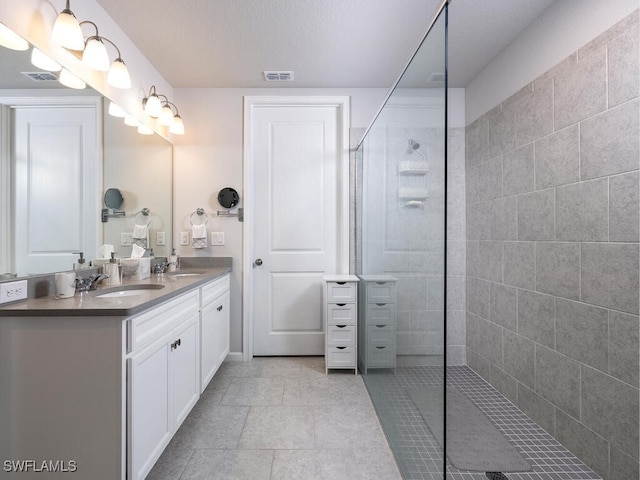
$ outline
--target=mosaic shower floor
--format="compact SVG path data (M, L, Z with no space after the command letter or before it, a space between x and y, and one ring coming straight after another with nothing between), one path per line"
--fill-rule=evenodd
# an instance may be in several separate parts
M435 365L423 366L410 366L410 362L405 362L406 366L397 366L395 374L390 370L370 370L368 375L363 377L397 461L398 466L405 480L442 480L443 458L442 451L407 392L408 388L443 385L443 367ZM602 478L597 475L495 389L469 368L465 366L446 367L448 383L459 390L472 400L529 462L534 469L530 472L505 474L509 480L596 480ZM447 464L446 480L487 480L485 473L462 471Z

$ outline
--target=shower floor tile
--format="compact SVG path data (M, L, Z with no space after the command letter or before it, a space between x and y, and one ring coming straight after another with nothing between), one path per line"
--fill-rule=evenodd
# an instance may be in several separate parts
M364 379L404 479L409 480L442 480L443 458L442 451L407 392L407 388L443 385L443 367L432 363L426 366L405 366L397 366L395 374L389 370L370 370ZM449 385L455 387L473 401L532 465L532 472L505 474L509 480L597 480L602 478L597 475L507 399L469 368L465 366L447 367L447 380ZM458 470L447 463L446 480L488 480L484 473Z

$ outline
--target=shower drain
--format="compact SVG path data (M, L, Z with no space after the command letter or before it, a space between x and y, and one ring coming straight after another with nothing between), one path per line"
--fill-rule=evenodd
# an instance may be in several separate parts
M486 475L489 480L509 480L507 476L504 474L500 472L486 472Z

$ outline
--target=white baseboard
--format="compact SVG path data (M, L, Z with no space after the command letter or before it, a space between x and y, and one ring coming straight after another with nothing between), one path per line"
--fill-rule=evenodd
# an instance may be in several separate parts
M242 362L243 360L243 353L241 352L230 352L227 356L224 362Z

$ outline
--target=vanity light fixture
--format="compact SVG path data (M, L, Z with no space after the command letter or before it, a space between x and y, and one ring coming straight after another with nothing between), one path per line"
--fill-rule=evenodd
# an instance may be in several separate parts
M145 125L141 123L140 123L137 130L139 134L144 135L153 135L154 133L154 131L152 129Z
M86 88L86 83L75 75L65 68L62 68L59 77L59 82L64 85L70 88L77 89L82 89Z
M183 120L182 119L179 114L175 113L177 114L173 117L173 119L172 123L169 129L170 133L178 135L182 135L185 133Z
M87 38L82 57L83 63L89 67L99 71L108 72L107 77L107 83L115 88L126 89L131 88L131 82L129 73L125 63L122 59L120 50L114 42L107 38L99 35L98 28L96 24L90 21L82 21L79 25L88 24L93 26L95 30L95 34ZM111 64L104 41L110 44L117 50L117 57Z
M169 127L169 131L174 134L180 135L184 135L184 124L178 112L178 109L176 105L168 100L166 96L162 95L158 95L164 98L162 109L158 121L161 125ZM174 114L172 107L175 108L176 113Z
M162 103L156 92L156 88L153 84L150 89L147 97L143 98L142 103L144 113L148 115L153 118L157 118L160 116L162 109Z
M34 47L31 54L31 64L40 69L51 72L56 72L61 70L62 66L38 49Z
M110 101L108 109L108 113L112 116L118 118L125 118L127 114L126 113L123 109L112 101Z
M66 0L66 7L61 11L56 20L53 27L52 36L53 41L61 46L72 50L81 51L84 49L84 38L78 20L70 9L70 1Z
M27 50L29 46L28 42L5 25L0 22L0 45L12 50L16 50L21 51Z
M140 123L136 118L132 116L127 114L126 116L125 114L124 121L125 125L134 127L138 127L138 126Z

